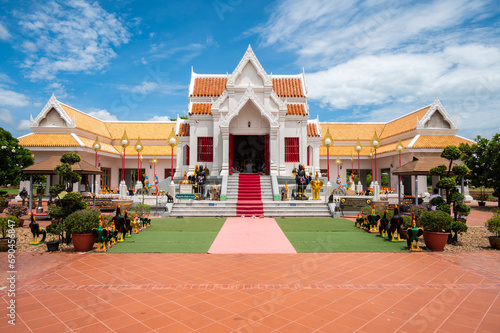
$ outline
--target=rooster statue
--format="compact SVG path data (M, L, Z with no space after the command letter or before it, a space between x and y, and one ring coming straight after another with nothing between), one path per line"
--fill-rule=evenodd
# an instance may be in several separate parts
M108 233L108 248L113 246L117 244L118 232L116 229L115 224L113 221L111 224L112 225L107 227Z
M130 217L129 219L127 210L125 210L124 219L124 226L125 236L123 236L128 238L131 237L131 232L132 230Z
M367 217L368 223L368 231L371 233L376 233L377 224L381 217L377 214L375 212L375 206L376 205L372 204L371 214Z
M359 213L357 214L357 218L356 218L354 226L359 228L361 224L361 221Z
M402 223L403 225L403 219L401 215L400 217L398 205L397 207L397 204L394 209L394 216L391 218L388 233L388 237L390 241L395 242L395 241L399 242L403 242L403 241L400 237L401 229ZM394 235L397 231L397 240L394 239Z
M134 216L134 218L132 222L131 223L132 233L135 234L139 233L140 229L139 229L140 227L139 222L140 220L138 216Z
M121 214L120 205L117 205L115 216L112 218L112 222L115 226L117 231L120 233L120 237L117 242L123 242L126 233L125 224L125 220L123 216Z
M389 221L387 218L387 210L385 210L384 213L383 217L380 219L379 226L379 231L380 237L382 237L386 238L388 233L388 227Z
M46 237L46 233L45 229L41 228L37 222L36 221L33 212L30 212L29 214L31 221L29 225L30 228L33 235L33 241L28 244L33 245L37 245L44 242ZM42 235L42 238L39 242L39 236Z
M422 250L419 246L419 242L418 240L421 235L423 235L423 231L421 228L417 228L414 213L412 213L412 222L411 226L413 227L407 229L408 236L407 240L407 244L410 251L422 251ZM414 241L416 245L414 247Z
M100 215L99 218L99 224L97 228L92 229L92 233L96 238L97 244L98 242L98 248L94 251L97 252L103 252L107 251L106 246L107 239L108 233L107 229L103 229L103 222L102 215Z

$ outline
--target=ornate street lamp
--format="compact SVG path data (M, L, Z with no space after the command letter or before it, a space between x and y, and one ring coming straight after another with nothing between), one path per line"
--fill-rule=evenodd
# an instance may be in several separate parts
M372 146L374 150L375 164L375 182L377 182L377 152L376 154L377 149L380 145L380 141L377 135L376 130L375 132L371 142L371 146Z
M140 137L138 137L135 147L136 152L137 150L138 160L138 182L139 184L141 180L140 171L140 154L143 149L143 146L140 140Z
M335 162L337 165L337 179L339 179L339 173L340 175L339 169L341 162L340 158L338 157L337 157Z
M123 149L122 154L122 178L121 180L124 184L124 178L125 172L124 174L125 164L125 151L126 147L130 144L128 137L126 133L126 131L125 129L121 139L120 140L120 145L121 145Z
M329 129L327 129L327 133L325 135L322 140L323 145L326 147L327 151L327 167L328 179L328 183L330 183L329 161L329 150L330 148L333 144L333 139L329 131Z
M371 148L370 151L369 156L371 160L371 166L372 180L372 184L373 184L375 180L373 168L373 151Z
M97 169L97 155L101 148L101 145L99 141L98 140L98 136L96 136L96 139L92 146L92 148L95 152L95 166ZM93 190L94 194L93 199L93 206L95 209L95 201L97 192L96 189L96 175L94 175L94 186Z
M402 153L405 149L402 143L400 137L399 140L395 148L396 152L398 152L399 156L399 166L401 169L401 155ZM398 190L398 207L402 206L401 205L401 175L399 175Z
M361 152L363 148L360 142L359 137L358 137L354 148L357 153L358 157L358 182L360 182L360 152Z
M156 168L156 164L158 161L155 155L152 161L152 162L154 166L154 173L153 178L157 177L156 176L156 170L155 172Z
M353 154L351 151L351 175L353 172Z
M167 140L168 145L172 146L171 147L171 185L173 185L174 184L173 179L173 155L174 147L178 144L179 140L175 133L175 129L173 127L172 130Z

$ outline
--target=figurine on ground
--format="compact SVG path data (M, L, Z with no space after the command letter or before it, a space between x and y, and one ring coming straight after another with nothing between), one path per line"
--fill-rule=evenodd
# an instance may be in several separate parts
M386 211L385 209L384 214L379 223L379 233L381 237L387 237L388 231L389 220L387 218L387 209Z
M310 185L313 191L313 200L320 200L320 191L323 186L323 181L318 178L318 172L316 172L316 175L314 180L310 181Z
M124 218L125 222L125 228L124 226L125 232L125 236L123 237L131 237L131 232L132 230L130 217L129 219L127 210L125 210Z
M32 245L37 245L44 242L46 237L46 233L45 229L41 228L37 222L36 221L33 212L30 212L29 214L31 221L29 225L31 232L33 235L33 241L29 244ZM42 238L39 242L39 236L42 235Z
M388 233L388 238L392 241L404 241L400 238L401 228L403 223L403 219L400 215L398 206L396 205L394 209L394 216L391 218ZM397 240L394 239L395 234L397 231Z
M376 205L372 204L372 208L371 213L367 218L368 222L368 231L372 233L376 233L377 224L381 217L377 214L375 212L375 206Z
M419 242L418 240L421 235L423 235L423 231L421 228L417 228L414 213L412 213L412 227L407 229L408 236L407 240L407 244L410 251L422 251L420 247L419 246ZM414 243L415 241L415 245L414 247Z
M112 222L115 226L117 230L120 234L120 238L117 242L123 242L126 233L125 224L125 220L123 216L121 214L120 205L117 205L115 216L112 218Z
M103 222L102 215L100 215L99 218L99 224L97 228L92 229L92 234L96 237L96 241L98 244L98 248L94 251L97 252L103 252L107 251L106 246L107 239L108 235L108 230L103 228Z

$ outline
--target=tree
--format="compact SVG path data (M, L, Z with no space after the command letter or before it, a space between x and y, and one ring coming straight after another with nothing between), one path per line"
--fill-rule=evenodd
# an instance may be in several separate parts
M71 192L73 187L73 183L81 181L81 176L73 171L72 165L81 161L81 157L76 153L72 152L67 153L63 154L60 160L61 164L56 166L53 171L61 177L61 181L65 188L67 192Z
M11 135L11 133L0 127L0 185L18 185L21 180L25 180L26 176L20 171L24 168L34 164L34 159L31 154L31 151L19 145L19 141ZM36 181L42 181L39 177Z
M493 196L500 198L500 177L498 176L500 173L500 134L496 133L491 140L479 136L475 139L476 143L471 145L463 143L459 145L462 155L462 159L467 166L471 169L471 173L467 175L467 179L470 180L472 186L481 187L490 187L494 189ZM500 208L500 199L498 205Z

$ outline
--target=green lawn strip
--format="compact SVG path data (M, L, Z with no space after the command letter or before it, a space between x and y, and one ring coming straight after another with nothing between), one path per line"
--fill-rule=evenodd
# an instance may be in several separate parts
M183 219L153 219L151 223L151 227L144 230L138 234L133 234L131 238L125 238L125 242L117 244L112 248L107 251L111 253L144 253L148 252L165 253L206 253L209 249L220 229L224 223L225 219L205 218L185 218Z
M297 252L407 252L406 242L402 243L398 243L390 242L376 234L371 234L365 231L354 227L354 222L344 219L324 219L291 218L287 219L276 219L279 225Z

